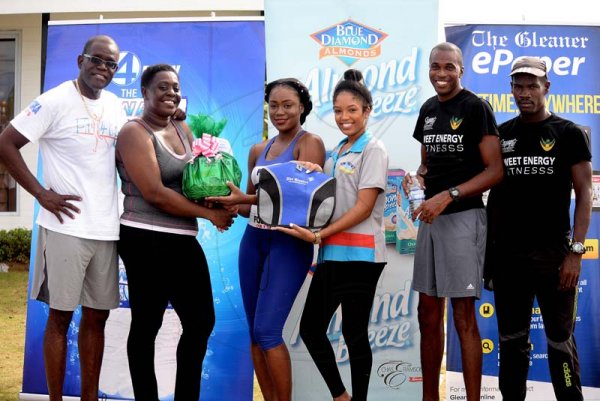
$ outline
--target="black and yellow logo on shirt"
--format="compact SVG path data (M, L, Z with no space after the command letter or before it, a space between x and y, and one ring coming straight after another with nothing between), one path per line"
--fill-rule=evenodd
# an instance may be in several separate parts
M556 141L555 139L547 139L541 138L540 140L540 144L543 150L547 152L551 150L554 146Z
M450 123L452 130L457 130L463 121L463 118L454 117L454 116L450 119Z

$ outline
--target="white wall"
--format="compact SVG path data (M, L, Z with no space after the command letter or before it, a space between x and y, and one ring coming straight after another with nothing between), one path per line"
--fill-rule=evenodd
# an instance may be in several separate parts
M535 24L551 24L600 25L600 14L596 10L597 0L452 0L440 0L440 15L442 23L458 24L465 23L491 23L514 24L518 23ZM233 10L244 11L264 11L264 0L180 0L172 1L167 4L162 0L109 0L97 1L49 0L0 0L0 14L47 13L70 12L95 12L102 13L118 11L124 12L155 11L191 11L204 10L220 12Z
M36 13L79 12L93 12L130 11L134 12L145 11L182 11L207 10L211 11L228 10L264 10L263 0L179 0L167 2L163 0L111 0L93 1L81 0L77 1L67 0L0 0L0 13L5 14Z
M20 33L21 49L21 57L17 64L17 68L20 68L20 96L16 99L15 114L26 106L36 97L40 94L41 76L40 60L41 56L41 16L36 14L20 15L0 15L0 31L16 32ZM18 186L17 193L17 200L18 208L16 213L0 213L0 229L9 229L19 227L32 228L34 198ZM37 167L37 157L38 149L36 145L28 144L21 151L27 164L35 174Z
M440 6L440 23L453 25L460 24L532 24L555 25L582 25L591 26L600 25L600 14L597 10L599 4L597 0L498 0L494 1L486 0L439 0Z

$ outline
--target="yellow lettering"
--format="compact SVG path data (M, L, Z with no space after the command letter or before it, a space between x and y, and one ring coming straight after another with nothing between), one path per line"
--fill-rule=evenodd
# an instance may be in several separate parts
M585 95L581 94L575 95L566 95L552 94L547 97L547 107L552 111L558 114L568 113L575 114L600 114L600 95Z
M509 93L500 94L492 93L481 93L477 95L489 102L494 112L507 113L515 113L519 110L516 107L513 95Z
M600 114L600 95L578 94L551 94L547 96L546 103L548 109L557 114ZM518 113L518 108L516 105L515 100L512 94L508 93L499 94L495 93L479 93L478 96L490 103L494 112L501 113Z

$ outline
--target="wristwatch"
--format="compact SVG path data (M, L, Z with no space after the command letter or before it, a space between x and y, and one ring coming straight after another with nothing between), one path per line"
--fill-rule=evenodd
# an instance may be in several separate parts
M456 202L460 200L460 193L459 189L455 187L451 187L448 191L452 199Z
M571 252L577 254L582 255L586 253L586 249L583 243L579 242L571 242L570 247L571 248L569 248Z

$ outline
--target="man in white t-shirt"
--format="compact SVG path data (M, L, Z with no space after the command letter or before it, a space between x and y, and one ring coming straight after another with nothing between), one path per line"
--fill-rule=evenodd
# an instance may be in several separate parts
M39 233L31 297L47 303L50 309L44 337L44 352L46 375L50 400L61 400L65 373L67 331L74 311L78 305L82 305L82 315L78 340L81 370L81 400L98 400L99 377L104 347L104 326L110 310L119 306L117 251L116 247L119 231L115 166L115 140L125 118L119 99L114 94L103 90L111 81L118 67L119 49L114 40L107 36L96 36L89 39L77 59L79 74L77 79L65 82L41 95L10 122L0 135L0 160L19 184L36 198L42 207L38 216ZM38 142L43 162L43 184L36 179L23 160L19 149L29 142Z

